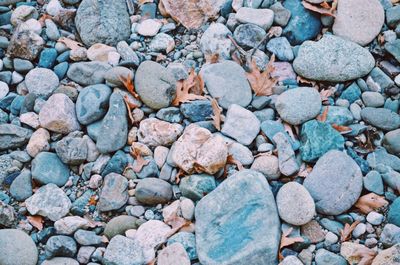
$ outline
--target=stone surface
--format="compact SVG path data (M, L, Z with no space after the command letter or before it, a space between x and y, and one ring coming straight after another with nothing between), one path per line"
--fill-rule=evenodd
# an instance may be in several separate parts
M298 163L296 159L294 151L287 135L281 132L279 132L273 136L273 141L276 143L278 154L279 169L282 174L286 176L289 176L297 172L300 168Z
M200 200L196 207L196 237L197 249L200 262L205 265L214 264L277 264L277 252L280 238L279 219L274 199L268 183L262 174L249 170L244 170L231 176L221 184L212 192ZM219 202L226 202L223 207Z
M174 243L161 250L158 256L158 264L161 265L173 265L177 264L184 265L189 265L191 264L187 253L182 244L178 243Z
M389 153L400 155L400 129L396 129L385 134L383 141L383 145Z
M20 29L15 31L10 40L7 51L7 55L11 57L15 57L24 59L32 61L36 59L41 51L45 43L43 39L38 34L33 31L20 28Z
M56 257L49 260L45 260L41 265L79 265L79 264L75 259L66 257Z
M108 245L104 254L104 264L111 265L128 265L145 264L145 262L142 250L139 246L136 241L128 238L121 235L116 235L118 236L113 237Z
M138 132L138 138L139 142L143 143L149 146L169 146L174 143L181 134L183 132L183 128L180 124L176 123L170 123L153 118L149 118L141 121Z
M137 218L130 216L125 215L121 215L113 218L106 224L104 231L104 235L109 239L111 239L118 235L125 235L125 231L129 230L130 229L135 229L138 227L137 222L136 224Z
M57 154L63 163L70 165L79 165L86 161L89 152L88 147L87 139L80 137L75 137L72 135L64 138L57 142L55 148Z
M32 164L32 178L40 184L45 185L51 183L55 184L60 187L64 185L67 181L70 175L68 166L63 163L55 153L45 152L41 152L33 159Z
M212 23L203 34L200 43L200 47L201 51L205 54L219 54L220 57L226 59L230 59L230 51L233 45L231 41L226 36L231 33L227 27L223 24L219 23Z
M171 200L172 196L172 186L167 182L163 180L155 178L147 178L140 180L136 188L135 196L138 201L145 204L149 205L166 204Z
M358 165L348 156L342 152L335 150L331 150L320 158L317 162L312 171L307 177L304 182L304 186L310 193L316 203L316 208L317 212L329 215L337 215L346 211L356 202L360 195L362 188L362 174Z
M112 67L108 64L103 62L94 61L92 62L80 62L71 64L68 69L67 74L68 78L79 84L84 86L100 84L104 82L104 78L106 73Z
M316 254L315 259L316 265L347 265L347 262L344 258L339 255L333 253L324 249L319 249Z
M273 155L263 155L256 158L251 166L251 169L259 172L265 175L265 177L269 180L277 180L280 176L281 174L279 168L279 161L277 157Z
M115 173L111 173L104 177L104 181L100 195L98 204L97 205L100 211L105 211L116 210L120 208L127 202L128 198L128 192L127 190L128 186L128 182L126 178L118 174Z
M74 257L77 251L77 244L73 238L66 236L62 235L58 235L56 236L51 236L47 241L45 247L45 253L47 258L50 258L58 256L70 257Z
M25 78L25 83L29 93L32 93L39 97L46 99L55 91L59 84L59 79L56 74L52 71L48 69L44 68L36 68L29 71Z
M216 184L215 179L214 177L209 175L204 174L196 175L190 175L182 179L181 180L179 184L179 188L182 193L183 196L191 199L195 201L199 200L207 194L209 193L216 188Z
M29 170L24 170L18 175L12 183L10 187L10 192L13 198L14 198L18 201L23 201L28 198L32 195L32 179L31 174Z
M361 110L361 118L366 122L374 126L384 130L389 131L394 130L400 127L400 115L388 109L384 108L377 108L367 107Z
M20 230L14 229L0 229L0 249L1 265L36 265L38 260L38 251L35 244L30 236Z
M250 49L256 47L263 38L265 37L266 33L264 29L254 24L246 23L248 24L242 24L237 27L234 32L234 38L239 45L247 49Z
M388 264L395 265L399 265L400 263L400 244L398 244L388 249L381 251L374 259L372 263L372 265L384 265Z
M50 134L46 129L40 128L34 132L29 140L29 141L26 148L27 153L32 157L36 157L37 154L43 151L49 151L50 149L50 145L48 141L50 140Z
M32 134L32 131L28 129L15 125L11 124L0 124L0 150L6 150L11 148L11 149L19 147L27 143Z
M245 7L241 7L237 12L235 17L237 21L243 24L247 23L251 23L256 25L259 26L265 30L268 30L272 25L274 17L274 13L272 10L268 9L257 9Z

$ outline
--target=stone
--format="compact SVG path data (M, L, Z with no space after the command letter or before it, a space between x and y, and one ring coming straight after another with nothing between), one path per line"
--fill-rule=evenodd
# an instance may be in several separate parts
M300 138L301 140L300 153L303 161L309 162L313 162L315 161L326 153L331 150L344 150L344 140L343 136L330 125L324 122L320 122L316 120L312 120L303 124L301 131Z
M274 20L274 13L272 10L268 9L257 9L245 7L241 7L237 12L235 17L237 21L243 24L248 23L254 24L258 26L267 31L272 25L272 24Z
M269 180L278 180L281 174L279 168L279 161L277 157L273 155L263 155L261 156L256 157L250 169L257 171L263 174L264 174L268 181Z
M177 139L183 132L183 128L180 124L176 123L170 123L153 118L148 118L141 121L139 127L138 134L137 132L139 142L147 145L152 147L159 146L169 146L174 143Z
M18 6L13 12L11 18L11 24L14 26L16 26L21 23L31 18L37 19L39 15L37 10L34 7L26 5L21 5L23 6Z
M236 63L232 61L224 61L220 63L204 65L201 70L200 73L203 78L208 91L212 97L216 98L219 104L222 108L227 109L233 104L236 104L242 107L245 107L249 105L252 99L252 94L251 89L246 77L245 70Z
M228 145L228 153L233 156L233 158L240 162L242 165L247 166L252 164L254 160L253 154L252 153L249 148L239 143L235 142L232 143Z
M182 244L186 251L191 261L192 260L197 259L197 253L196 248L195 235L191 233L187 232L178 232L169 238L167 242L167 245L178 243Z
M368 222L369 223L373 225L379 225L383 222L384 218L385 217L381 214L376 212L371 212L367 215L366 219Z
M316 253L315 259L316 265L347 265L347 261L342 257L339 255L333 253L322 248L323 249L319 249Z
M46 217L55 222L68 214L71 206L71 201L67 196L62 189L59 188L54 184L51 183L41 187L30 197L25 201L28 212L32 215L40 215Z
M268 183L263 175L255 171L249 170L244 170L230 176L213 191L201 199L198 203L195 211L196 219L196 241L198 254L200 262L205 265L212 264L277 264L277 255L280 237L280 226L279 219L274 198ZM224 207L220 207L220 201L226 202Z
M376 170L371 170L363 179L364 188L369 191L373 192L379 195L383 195L384 193L384 187L383 183L382 178L379 172L375 171Z
M7 51L7 56L14 58L20 58L28 60L33 61L37 58L43 47L45 43L43 39L38 34L33 31L21 29L15 31L10 40Z
M3 227L12 227L14 224L16 220L16 216L17 214L12 206L11 206L6 203L9 203L10 199L5 193L1 193L2 197L0 201L0 225ZM3 201L4 199L4 203Z
M321 81L342 82L352 80L367 75L373 68L375 64L375 60L368 50L350 41L331 35L326 34L317 42L310 41L304 42L299 49L298 54L293 63L293 66L296 73L308 79Z
M281 118L287 122L294 125L299 125L307 121L316 117L320 112L322 104L321 102L321 98L317 90L313 88L309 87L301 87L288 90L283 93L279 95L275 103L275 107Z
M210 174L214 174L225 166L228 153L228 149L222 137L218 135L212 135L210 131L204 128L202 128L194 124L191 124L186 128L184 132L172 146L169 156L171 161L184 171L190 174L195 172L199 173L204 172Z
M112 91L108 86L102 84L86 86L79 94L76 103L76 112L78 121L82 124L86 125L94 122L104 117L107 111L109 99Z
M57 234L70 235L74 233L79 229L86 229L90 227L91 227L91 223L87 219L77 216L68 216L58 220L54 223L54 227L56 230Z
M358 85L354 82L341 93L340 98L342 99L346 99L350 104L353 103L360 98L361 94L361 91Z
M92 62L79 62L71 64L68 69L67 73L67 77L73 81L79 84L84 86L100 84L104 82L104 78L106 73L112 67L107 63L94 61ZM98 1L94 0L92 1Z
M385 17L384 10L379 0L370 1L368 5L364 5L362 0L353 0L349 1L339 1L338 3L336 17L332 29L335 35L345 38L364 46L371 42L379 33L384 23Z
M389 210L387 216L387 222L393 224L397 226L400 226L400 211L399 213L400 205L400 200L398 197L397 199L393 201L389 207Z
M291 12L288 9L284 8L280 2L277 2L270 6L270 8L274 13L274 23L282 27L286 26L288 23L291 16Z
M277 58L281 61L292 61L294 58L294 54L292 50L292 48L286 37L278 37L272 39L267 43L266 48L268 51L276 55Z
M88 147L87 140L83 138L79 137L67 136L62 139L56 143L55 148L57 154L63 163L70 165L79 165L86 161L88 156Z
M39 97L46 99L55 91L59 84L59 80L56 74L52 71L48 69L44 68L36 68L29 71L25 78L25 83L29 93L32 93Z
M33 192L32 189L32 179L31 174L29 170L23 170L15 179L12 183L10 187L10 195L18 201L23 201L31 196Z
M149 107L156 110L167 107L171 104L176 94L176 82L174 77L170 71L166 68L159 64L155 62L150 61L142 62L136 72L135 83L136 92L138 93L142 101Z
M4 98L8 93L9 91L9 87L7 83L0 81L0 99Z
M140 60L138 56L131 48L127 43L126 41L120 41L117 45L117 50L120 55L122 59L121 64L127 65L131 65L138 66L140 62Z
M143 36L150 37L152 37L156 35L159 31L162 26L162 22L156 19L146 19L139 23L136 28L137 33Z
M46 258L50 258L58 256L70 257L74 257L77 251L77 245L74 239L70 237L62 235L58 235L56 236L52 236L48 239L46 243L45 248Z
M344 125L351 125L353 122L353 115L349 110L347 107L335 106L329 106L328 109L327 117L325 122L329 124ZM325 111L327 107L325 105L321 110L321 114Z
M38 261L38 251L34 242L30 236L20 230L14 229L0 229L0 249L1 265L13 265L17 264L26 265L36 265Z
M218 54L221 58L226 59L230 59L230 52L233 45L231 41L227 36L229 34L233 34L229 30L224 24L220 23L212 23L203 34L200 40L200 48L203 54Z
M179 188L183 196L193 200L194 201L200 200L204 196L209 193L216 188L216 185L215 178L212 176L204 174L199 174L201 175L194 174L196 175L190 175L184 178L182 178L179 184Z
M300 265L304 264L300 261L300 259L295 256L291 255L286 257L278 264L281 265Z
M101 192L99 197L99 201L97 205L100 211L107 211L116 210L124 206L128 199L128 182L126 178L121 175L115 173L111 173L104 177L104 181Z
M318 243L324 240L325 238L325 233L323 229L319 223L317 221L313 220L302 226L301 227L301 235L302 235L310 239L311 243Z
M385 101L384 97L379 93L377 92L367 91L362 93L362 99L366 107L373 107L378 108L376 107L381 107L384 105Z
M32 164L32 178L39 183L45 185L51 183L55 184L60 187L64 185L67 182L70 175L69 173L69 169L59 158L56 154L48 152L41 152L33 159Z
M113 218L106 224L104 231L104 235L109 239L111 239L118 235L125 235L125 232L130 229L137 229L138 226L136 217L124 215L120 215Z
M15 148L20 147L27 143L29 139L32 135L32 130L28 129L12 124L0 124L0 150L14 149Z
M124 169L126 168L129 162L127 154L120 150L118 150L107 163L105 167L101 173L101 175L108 175L108 174L113 172L119 174L123 174Z
M171 200L172 196L172 186L167 182L163 180L156 178L147 178L140 180L136 187L135 198L140 202L144 204L150 205L165 204Z
M395 265L399 265L400 263L400 244L398 244L388 249L386 249L378 253L378 254L373 260L371 265L384 265L388 264Z
M156 52L163 52L167 54L174 50L175 46L175 42L173 38L169 35L164 33L159 33L152 39L149 45L149 49Z
M304 7L300 1L295 0L283 1L283 7L290 11L291 15L290 19L287 25L283 31L283 35L287 37L289 41L292 45L298 45L302 43L307 40L313 39L320 33L321 29L321 23L319 14L306 9Z
M364 121L373 126L377 127L386 131L389 131L394 130L400 127L400 115L388 109L384 108L377 108L367 107L361 110L361 117Z
M397 130L390 131L387 133L385 135L383 139L383 145L386 149L386 150L392 154L399 155L400 153L400 129L395 129Z
M385 50L390 54L399 62L400 62L400 40L396 39L395 41L391 42L387 42L384 46ZM397 10L400 10L398 7L397 6Z
M104 77L106 81L106 84L112 87L119 86L124 86L124 85L120 78L123 77L133 77L133 73L129 68L120 66L115 66L107 71Z
M213 112L211 102L208 100L194 100L196 101L192 101L185 103L181 104L180 108L180 112L187 118L191 121L193 122L204 121L206 120L213 115Z
M128 39L130 34L130 23L129 14L128 14L125 1L121 0L114 1L113 3L106 2L99 0L83 0L80 5L76 13L75 22L77 30L84 44L90 46L96 43L101 43L114 46L120 41Z
M34 132L29 140L29 141L26 148L27 153L32 157L36 157L37 154L43 151L49 151L50 149L50 143L49 145L50 136L49 132L46 129L40 128Z
M318 213L330 215L338 215L348 210L358 199L362 190L362 173L357 163L344 153L336 150L331 150L319 158L312 171L307 177L303 183L304 187L308 190L316 203L316 209Z
M20 115L20 119L21 123L25 124L35 129L36 129L40 126L39 121L39 117L36 113L32 112L28 112Z
M109 265L123 265L144 264L146 263L143 254L142 250L136 241L128 238L121 235L117 235L111 239L105 251L103 259L103 263Z
M39 113L39 121L41 126L49 130L54 132L66 134L80 129L80 126L76 116L75 110L75 106L71 99L65 94L58 93L52 95L44 104L41 109Z
M297 172L300 168L296 159L294 151L288 138L284 133L280 132L278 132L273 138L273 139L276 144L278 155L279 169L282 174L286 176L289 176Z
M116 151L122 148L126 144L127 140L128 132L128 128L127 111L124 100L121 94L115 91L110 97L109 104L109 108L107 113L103 119L101 123L100 131L97 137L96 148L102 153L107 153Z
M244 48L249 49L256 47L263 38L265 37L266 33L264 29L254 24L246 23L248 24L242 24L237 27L236 28L234 32L234 38L239 45Z
M172 244L167 246L166 248L162 249L158 255L158 264L161 265L173 265L177 264L184 265L190 265L191 263L187 253L182 244L178 243L174 243Z
M232 104L228 109L224 123L221 132L226 135L234 139L240 143L244 145L250 145L259 133L260 129L260 122L254 114L250 111L236 104Z
M79 264L75 259L66 257L56 257L49 260L45 260L41 265L75 265L79 265Z
M38 66L40 67L47 68L51 68L54 66L58 53L57 55L57 50L53 48L45 48L41 53L39 59Z
M380 236L380 240L382 243L384 247L390 247L396 244L400 243L400 227L396 226L397 225L389 224L390 223L384 225L382 232Z
M84 230L83 229L79 229L79 230L75 232L74 237L77 243L83 246L98 245L102 244L103 240L104 239L100 236L95 233L97 232Z
M315 213L315 204L313 199L309 193L302 185L295 182L289 182L282 186L278 192L276 197L276 201L279 215L281 219L290 224L298 226L303 225L311 221Z
M370 249L361 244L350 242L343 242L340 249L340 255L344 257L350 265L351 264L358 264L361 260L361 256L357 253L362 253L364 252L369 253Z
M87 51L87 56L89 60L94 61L108 62L108 54L111 52L115 52L118 50L115 48L101 43L98 43L91 45L89 49Z

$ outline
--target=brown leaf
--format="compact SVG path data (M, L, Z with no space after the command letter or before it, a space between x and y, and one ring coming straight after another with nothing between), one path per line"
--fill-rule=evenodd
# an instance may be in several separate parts
M204 96L200 96L203 94L204 86L204 82L200 75L199 77L192 68L187 79L178 81L176 87L176 96L172 103L173 106L179 106L180 103L189 102L187 101L206 99Z
M27 216L27 219L31 225L38 229L40 232L43 228L43 225L44 221L42 216L36 215L34 216Z
M88 202L89 203L87 204L92 206L97 204L96 196L94 195L90 197Z
M355 205L355 207L359 209L362 213L367 214L379 208L387 206L389 203L385 200L384 196L378 196L377 194L373 193L369 193L359 198Z
M296 78L298 83L308 84L314 87L316 86L317 82L312 80L307 79L300 76L296 76L298 77Z
M135 159L135 161L134 166L130 167L133 171L137 173L141 171L144 166L148 165L150 161L144 159L141 154L139 149L135 148L131 146L130 153Z
M207 20L216 16L219 10L216 0L161 0L159 6L160 11L162 10L164 14L169 14L175 21L179 22L188 29L196 29L203 25Z
M283 258L282 254L281 253L282 248L289 246L297 242L304 242L304 239L301 237L291 237L293 238L288 237L291 233L293 229L294 228L290 228L286 230L286 231L282 233L279 250L279 259L282 260Z
M355 251L353 255L354 256L361 258L361 260L356 264L359 265L371 265L374 259L378 253L374 250L366 247L364 248L360 248Z
M213 54L206 53L205 56L206 63L213 64L218 63L220 58L219 59L219 54L217 53L211 53Z
M47 14L43 14L39 19L38 21L41 25L43 28L45 25L45 20L48 19L52 20L53 17Z
M330 89L326 90L322 90L318 93L320 93L321 100L323 103L327 103L329 101L329 97L333 95L334 94L332 90Z
M186 176L186 172L180 168L179 169L176 175L175 176L175 183L178 184L180 183L181 178Z
M74 40L69 39L65 37L62 37L58 39L58 42L60 42L67 46L69 49L74 50L80 48L85 46L83 44L78 42Z
M345 224L344 229L343 228L340 232L341 238L340 237L341 242L344 242L350 239L351 238L351 234L352 232L355 228L360 222L361 221L357 220L350 225L347 223Z
M299 173L298 172L297 176L305 178L310 174L313 168L311 166L307 165L304 163L303 163L300 168Z
M236 160L233 156L234 155L228 155L227 158L226 164L232 164L236 165L236 166L239 171L244 170L244 168L240 161Z
M349 127L335 124L330 125L336 130L341 133L348 133L352 131L353 130Z
M128 97L126 94L123 98L126 106L127 108L128 115L130 120L133 125L135 121L132 114L132 108L134 108L138 107L138 106L130 102Z
M318 115L316 119L321 122L325 122L327 120L327 116L329 111L329 106L327 106L324 110L322 114Z
M222 110L220 106L218 104L217 100L214 98L212 98L211 101L211 103L213 111L213 115L211 116L212 118L214 127L219 131L221 130L221 116Z
M136 93L135 88L133 83L133 79L131 74L127 75L129 76L119 76L120 81L124 84L125 88L137 99L140 100L140 98L138 94Z
M273 54L264 72L262 74L260 71L255 61L256 60L252 60L251 65L252 63L250 72L246 73L247 77L252 89L255 93L256 96L269 96L273 94L273 87L277 84L278 80L276 78L272 78L270 74L274 71L274 67L273 64L275 60L275 55Z
M318 6L319 5L314 5L305 1L302 1L303 7L314 12L321 13L319 14L335 17L334 11L335 13L336 6L332 5L332 7L331 7L325 2L322 4Z

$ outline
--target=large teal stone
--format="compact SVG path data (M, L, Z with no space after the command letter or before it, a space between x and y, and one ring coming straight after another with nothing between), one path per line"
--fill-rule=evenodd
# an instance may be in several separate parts
M342 135L328 124L314 120L312 120L303 124L300 137L301 141L300 153L303 161L309 162L313 162L326 153L331 150L344 150L344 139Z
M214 190L216 187L215 177L205 174L195 174L186 177L182 179L181 180L179 187L183 196L191 199L195 201L199 200L207 194Z
M388 214L387 218L389 223L393 224L397 226L400 226L400 197L399 197L390 205Z
M343 91L340 97L341 99L345 99L349 101L349 103L352 103L359 99L361 95L361 91L357 84L355 82L352 84L347 88Z
M51 183L53 183L60 187L62 186L67 182L70 175L68 166L62 162L59 158L55 153L47 152L40 152L35 158L32 162L32 178L39 183L45 185Z

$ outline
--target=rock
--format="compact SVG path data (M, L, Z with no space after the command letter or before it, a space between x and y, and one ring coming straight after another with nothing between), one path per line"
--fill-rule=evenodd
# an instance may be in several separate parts
M0 124L0 150L14 149L15 148L20 147L26 143L27 143L33 132L29 129L24 128L11 124Z
M384 104L385 100L382 94L381 94L377 92L367 91L363 93L362 94L362 99L366 107L382 107Z
M136 187L135 198L140 202L144 204L151 205L164 204L168 203L171 199L173 194L172 193L172 186L167 182L163 180L156 178L147 178L140 180Z
M32 195L32 179L31 174L29 170L23 170L15 179L12 183L10 187L10 192L13 198L14 198L18 201L23 201L28 198Z
M115 91L110 97L109 106L110 106L107 113L101 122L101 126L96 145L97 149L102 153L107 153L116 151L122 148L126 144L127 140L128 130L127 111L124 100L121 94Z
M36 265L38 260L38 251L35 244L30 236L20 230L14 229L2 229L0 232L0 249L1 265L13 265L17 264L26 265Z
M120 66L115 66L107 71L104 77L106 81L107 84L112 87L119 86L124 86L124 85L120 78L123 77L133 77L133 73L129 68Z
M94 61L108 62L108 57L110 52L115 52L117 51L116 48L100 43L98 43L91 45L91 46L87 51L87 56L89 60Z
M138 66L140 62L140 60L136 53L135 53L127 43L126 41L120 41L117 45L117 50L120 55L122 59L121 64L127 65L131 65Z
M384 193L384 187L381 175L377 171L373 170L371 170L363 179L364 188L369 191L373 192L379 195L383 195Z
M173 38L169 35L164 33L159 33L153 38L149 45L149 49L156 52L163 52L167 54L174 50L175 46L175 42Z
M58 93L52 95L44 104L41 109L39 113L39 121L41 126L49 130L54 132L66 134L80 129L80 126L76 116L75 110L75 106L71 99L64 94Z
M274 198L267 181L262 174L251 170L243 170L231 176L223 182L213 191L200 200L196 207L196 241L198 254L200 262L205 265L212 264L277 264L277 255L280 237L280 225ZM225 201L224 207L221 207L220 201Z
M361 94L361 91L358 85L355 82L352 84L344 90L341 94L340 99L346 99L350 104L355 102L356 100L360 98Z
M30 30L25 30L21 29L15 30L15 31L10 40L7 51L7 56L14 58L20 58L28 60L33 61L37 58L43 47L45 43L43 39L36 33Z
M384 108L375 108L367 107L361 110L361 118L366 122L372 125L373 126L377 127L386 131L389 131L394 130L400 127L400 115L388 109Z
M32 162L32 176L34 180L41 184L45 185L51 183L55 184L60 187L64 185L67 181L70 175L69 173L69 169L59 158L56 154L48 152L40 152L35 158Z
M386 224L383 228L382 232L380 236L380 241L382 242L384 247L390 247L396 244L400 243L400 227L395 226L397 225L390 224Z
M370 251L371 250L363 245L351 242L343 242L340 249L340 255L344 257L350 265L351 264L358 264L361 260L361 256L357 253L362 253L364 252L369 253Z
M276 144L278 153L279 169L282 174L286 176L289 176L297 172L300 168L297 162L294 151L292 147L288 137L283 133L282 132L278 132L273 138L273 139Z
M400 62L400 40L396 39L398 40L396 40L392 42L387 42L384 46L386 51L390 54L399 62ZM398 10L399 10L398 6L397 9Z
M185 130L183 134L171 147L170 156L171 161L186 172L190 174L196 172L198 173L203 172L210 174L214 174L225 166L228 153L228 149L222 137L218 135L212 135L211 132L204 128L199 127L194 124L190 124Z
M87 159L88 155L88 147L87 140L80 137L68 136L57 142L55 146L56 152L59 157L63 163L71 165L79 165L83 163Z
M103 263L109 265L117 264L120 265L146 264L143 254L142 250L136 241L120 235L116 235L116 236L112 238L105 251L104 256Z
M29 71L25 78L25 83L29 93L32 93L39 97L46 99L55 91L59 84L59 80L56 74L52 71L48 69L44 68L36 68Z
M300 153L303 161L310 162L316 161L320 157L326 153L331 150L344 150L344 140L343 136L330 125L324 122L320 122L316 120L312 120L303 124L300 137L301 141Z
M267 43L266 48L268 51L276 55L277 58L281 61L291 61L294 59L294 55L292 49L292 48L286 37L278 37L272 39Z
M58 236L52 236L48 239L46 243L45 248L46 258L50 258L58 256L70 257L74 257L77 251L77 245L74 239L70 237L61 235L56 235Z
M187 118L193 122L204 121L213 115L213 112L211 102L208 100L194 100L196 101L192 101L185 103L181 104L180 108L180 112Z
M0 99L4 98L9 92L9 87L7 83L0 81Z
M92 231L88 231L80 229L74 233L74 238L76 241L78 243L83 246L98 245L102 244L103 240L103 238L102 237L97 235L96 232Z
M118 150L107 163L107 164L101 173L103 176L108 175L108 174L113 172L119 174L123 174L124 169L125 169L128 164L128 158L126 154L123 151L119 150Z
M163 108L168 107L172 102L175 96L176 90L176 82L174 77L170 71L159 64L151 61L142 62L136 72L135 83L136 92L138 93L142 101L149 107L157 110Z
M316 203L316 210L320 213L330 215L337 215L346 211L356 202L360 195L362 188L362 174L358 165L348 156L342 152L335 150L331 150L321 157L317 162L312 171L305 180L303 185L310 193Z
M45 260L41 265L79 265L79 264L76 260L72 258L62 257L56 257L49 260Z
M128 39L130 34L130 23L129 14L128 14L125 1L121 0L114 1L112 4L110 3L98 0L83 0L80 5L76 13L75 24L81 38L85 45L90 46L96 43L101 43L114 46L120 41Z
M387 153L386 149L382 148L383 147L377 148L376 148L374 152L370 153L367 157L367 161L369 164L371 168L377 168L378 165L381 164L388 166L397 171L400 171L400 158L391 154Z
M368 50L354 43L332 35L324 35L322 39L317 42L309 41L302 44L299 49L298 54L293 63L293 67L297 74L309 79L321 81L342 82L352 80L366 75L371 71L375 64L375 60Z
M267 31L272 25L274 18L274 13L272 10L268 9L256 9L245 7L241 7L237 12L235 17L237 21L243 24L248 23L254 24L258 26Z
M263 156L259 156L256 158L251 166L251 169L259 172L263 174L264 174L268 181L269 180L277 180L280 176L281 174L279 168L279 161L277 157L273 155L261 155Z
M0 225L4 227L11 227L13 226L15 221L16 221L16 213L13 207L7 204L9 201L10 200L8 196L4 193L0 194L3 195L2 197L6 196L5 201L0 200Z
M393 224L397 226L400 226L400 210L399 212L400 206L400 199L398 198L390 205L389 210L387 217L387 222Z
M23 6L18 6L13 12L11 18L11 24L14 26L16 26L21 23L31 18L37 19L39 15L37 10L34 7L26 5L21 5Z
M94 61L92 62L79 62L71 64L67 72L67 77L81 85L85 86L92 85L100 84L104 82L104 77L106 73L112 67L108 64L103 62ZM98 1L96 0L88 0L91 1Z
M203 54L218 54L221 58L226 59L230 59L230 52L233 45L231 41L227 36L229 34L233 34L229 30L224 24L220 23L212 23L203 34L200 40L200 48Z
M36 191L34 195L29 198L25 201L28 212L32 215L40 215L48 218L52 221L56 221L67 215L71 206L71 201L64 192L54 184L51 183L41 187Z
M202 175L190 175L180 180L179 188L183 196L193 200L194 201L200 200L204 196L209 193L216 188L216 184L214 176L210 176L205 174L200 174Z
M113 218L106 224L104 231L104 235L109 239L111 239L118 235L124 235L126 230L133 229L137 229L138 226L136 222L137 218L130 216L125 215L121 215Z
M71 235L77 231L79 229L86 229L92 226L92 224L87 219L77 216L68 216L61 219L60 219L54 223L54 227L56 230L57 234Z
M234 32L234 38L239 45L247 49L250 49L256 47L261 40L265 37L266 33L264 29L254 24L248 24L250 23L246 24L242 24L237 27Z
M338 3L336 17L332 29L335 35L345 38L364 46L371 42L379 33L384 23L385 17L384 10L379 0L370 1L369 5L364 5L362 0L352 0L350 1L339 1Z
M376 212L371 212L367 215L366 219L368 222L369 223L373 225L379 225L383 222L384 218L385 217L381 214Z
M166 248L162 249L158 255L158 264L161 265L173 265L177 264L184 265L190 265L191 263L187 253L182 244L178 243L174 243L172 244L167 246Z
M333 106L329 106L328 111L327 117L325 122L330 124L345 125L351 125L353 122L353 115L349 110L347 107ZM327 107L323 106L321 110L321 114L325 111Z
M27 153L32 157L36 157L37 154L43 151L49 151L50 149L50 145L48 142L50 139L50 135L49 133L46 129L40 128L34 132L29 140L28 144L26 148Z
M111 173L105 176L103 185L101 193L99 197L99 201L97 205L100 211L107 211L116 210L124 206L128 199L128 192L127 190L128 186L128 182L126 178L121 175L115 173Z
M176 141L177 138L182 134L183 128L180 124L176 123L170 123L153 118L148 118L141 121L139 126L138 135L137 133L139 142L143 143L149 146L169 146Z
M321 30L321 26L320 15L316 13L309 10L305 9L301 2L296 0L291 0L287 1L283 1L283 7L290 11L291 15L289 22L283 31L283 35L287 37L289 41L292 45L298 45L302 43L307 40L313 39L319 34Z
M137 33L143 36L150 37L155 36L161 28L162 24L159 20L155 19L146 19L137 25L136 29Z
M317 90L313 88L307 87L301 87L288 90L283 93L279 95L275 103L275 107L282 119L291 124L295 125L299 125L307 121L316 117L320 112L322 104L321 102L321 98Z
M291 255L286 257L278 264L281 265L300 265L304 264L300 261L300 259L295 256Z
M227 111L226 118L223 125L221 132L226 135L245 145L250 145L259 133L260 129L260 122L254 114L250 111L238 105L232 104Z
M313 199L309 193L302 185L295 182L289 182L282 186L278 192L276 197L276 201L279 214L280 218L284 220L287 223L298 226L303 225L311 221L315 213L315 205Z
M347 265L347 261L342 257L339 255L333 253L322 248L323 249L319 249L316 253L315 259L316 265Z
M400 153L400 129L396 129L385 134L383 141L383 145L390 153L399 155Z
M249 105L252 99L252 94L251 89L246 77L245 72L237 63L230 61L222 61L224 62L214 64L204 65L200 73L203 78L208 91L212 97L216 98L220 106L225 109L228 109L231 104L236 104L242 107L245 107Z
M291 12L288 9L284 8L280 2L277 2L270 6L270 8L274 13L274 23L278 25L283 27L287 25L291 16Z
M306 237L310 239L311 243L317 243L323 241L325 238L325 233L323 229L319 223L317 221L313 220L302 226L301 227L301 234Z
M191 233L187 232L179 232L171 236L168 240L167 245L172 245L170 244L178 243L182 244L186 251L189 256L190 260L192 260L197 259L196 244L195 239L195 235Z
M388 264L395 265L399 265L400 263L400 244L398 244L388 249L382 251L378 253L378 254L374 259L372 262L372 265L384 265Z
M249 148L241 144L236 142L232 142L228 147L228 151L229 155L232 155L234 159L235 159L245 166L251 165L253 163L254 159L253 155Z

